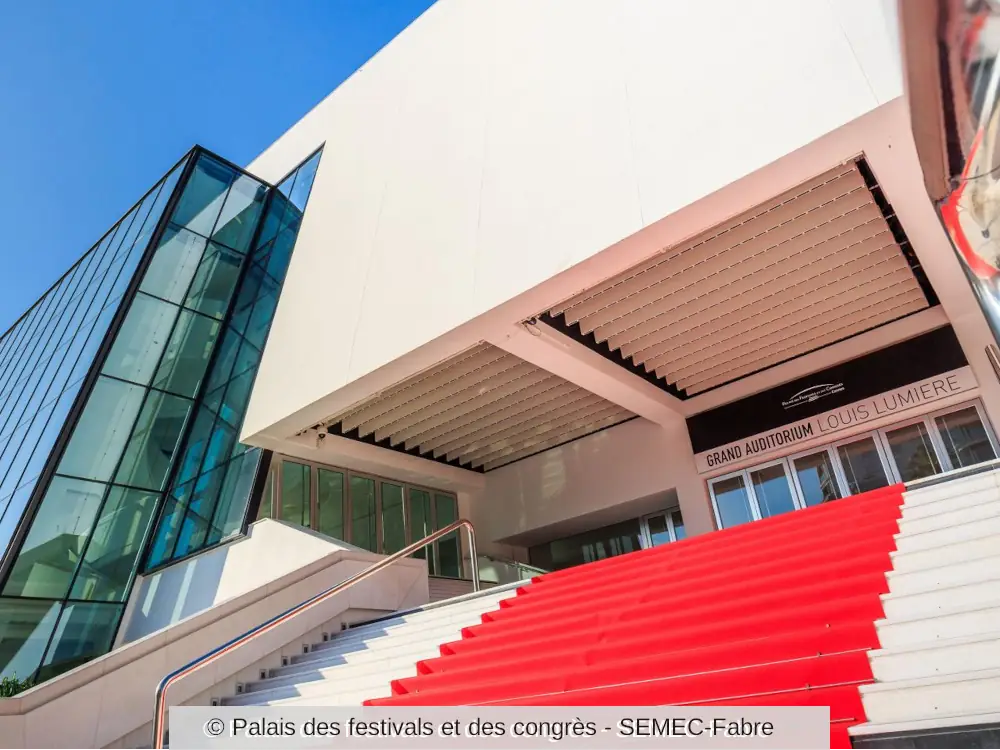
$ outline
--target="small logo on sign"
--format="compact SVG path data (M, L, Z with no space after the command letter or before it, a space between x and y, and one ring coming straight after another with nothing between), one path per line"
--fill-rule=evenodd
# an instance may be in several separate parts
M799 405L810 403L814 402L831 395L843 392L845 389L842 383L836 384L821 384L807 388L797 393L787 400L782 402L783 408L787 410Z

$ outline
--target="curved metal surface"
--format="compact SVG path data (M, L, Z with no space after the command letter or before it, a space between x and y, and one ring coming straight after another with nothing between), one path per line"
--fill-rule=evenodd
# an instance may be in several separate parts
M395 562L410 555L463 527L467 531L471 569L474 592L480 590L479 567L474 528L471 522L465 519L460 519L397 552L382 559L360 572L221 645L165 676L158 685L155 696L152 739L152 747L161 750L164 746L166 702L166 693L171 684L209 664L245 643L359 583Z

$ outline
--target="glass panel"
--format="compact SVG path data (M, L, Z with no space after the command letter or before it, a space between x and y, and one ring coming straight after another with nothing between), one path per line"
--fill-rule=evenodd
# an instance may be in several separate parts
M0 677L9 677L16 676L22 680L31 678L40 663L59 614L60 606L57 602L21 600L0 598Z
M682 515L680 510L674 510L670 512L671 521L673 525L675 537L678 542L686 538L686 532Z
M281 509L282 519L288 522L304 526L310 526L310 467L283 459L281 466L282 476L281 492L282 496Z
M186 513L179 532L177 546L174 552L174 557L181 557L197 550L204 544L211 531L211 524L227 467L224 465L212 471L201 475L194 483ZM186 494L189 490L182 487L181 494Z
M461 577L460 545L457 531L436 542L437 549L438 575L453 577ZM454 497L435 493L435 521L437 529L444 528L458 519L457 502Z
M59 599L65 596L96 518L106 487L102 484L57 476L53 479L33 521L29 532L16 559L3 592L7 596L18 596Z
M888 480L874 441L871 437L866 437L857 441L839 446L838 452L848 484L849 493L853 495L887 486Z
M391 554L400 550L406 546L405 539L403 489L402 485L381 482L381 510L382 550L383 554Z
M290 201L299 212L303 211L308 200L309 194L314 180L321 154L317 152L310 160L300 167L295 178L295 181L291 188Z
M433 530L430 494L426 491L413 488L409 488L409 512L410 542L416 542L430 534ZM413 557L426 559L426 547L414 552ZM433 565L431 564L428 569L433 573Z
M533 547L528 551L532 565L548 570L562 569L602 559L632 552L640 549L640 520L635 519L593 530Z
M669 528L665 514L659 513L658 514L647 517L647 523L649 528L650 538L652 546L657 546L671 542Z
M212 158L204 155L199 158L185 188L172 218L173 223L186 227L206 237L211 235L224 202L230 185L236 177L236 172Z
M831 458L827 451L822 451L795 459L793 462L798 481L802 491L804 503L808 507L840 498L840 494L835 477Z
M366 477L350 476L350 503L352 516L351 535L351 543L356 546L371 551L376 551L375 488L374 480Z
M180 315L163 357L152 383L154 387L184 396L194 397L205 374L215 341L221 329L221 325L218 321L184 310Z
M208 254L199 266L187 295L185 306L221 320L225 313L237 284L242 258L240 254L212 243Z
M48 679L78 666L109 651L123 606L103 603L68 603L63 610L38 676L40 680Z
M936 424L953 468L960 468L991 460L996 457L985 428L980 419L976 407L969 407L937 417Z
M74 430L58 469L61 474L105 481L109 480L116 467L142 403L145 391L143 387L100 377Z
M237 178L228 195L212 239L244 253L248 248L257 223L266 189L258 181L242 174Z
M165 232L140 285L140 290L179 305L184 302L192 279L201 262L208 241L188 231L171 227Z
M150 382L169 337L179 309L175 306L139 293L130 307L122 328L117 335L102 371L108 375L144 385Z
M711 488L718 510L720 528L727 528L749 522L754 519L749 496L743 476L739 475L711 483Z
M116 487L112 487L94 531L70 595L74 599L109 601L123 601L138 557L154 514L159 496L155 493Z
M901 480L907 482L940 473L940 466L931 443L929 434L923 421L893 430L888 430L885 434Z
M193 401L152 391L144 405L115 478L116 483L149 489L158 490L163 487L176 453Z
M218 540L212 535L208 540L212 542L227 538L241 531L244 522L261 458L261 452L257 449L250 449L227 463L226 477L219 496L213 519L214 533L218 533Z
M184 514L185 506L180 500L174 497L167 497L165 509L159 521L147 564L147 569L154 567L171 558L181 522ZM186 490L180 488L176 494L180 494Z
M751 481L760 511L761 517L765 518L794 510L795 506L791 489L783 463L770 466L750 472Z
M266 477L258 512L257 520L270 518L272 517L274 484L272 471L269 471Z
M340 540L345 540L344 485L344 478L343 473L320 468L318 472L318 530L325 535Z

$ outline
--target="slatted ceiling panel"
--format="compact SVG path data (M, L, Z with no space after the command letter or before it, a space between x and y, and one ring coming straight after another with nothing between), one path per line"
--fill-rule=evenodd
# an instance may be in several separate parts
M722 345L759 328L768 328L793 316L835 313L842 302L839 295L870 281L880 280L887 274L911 273L897 252L887 250L885 256L871 258L865 265L860 262L842 267L843 276L834 278L834 282L821 288L822 300L793 287L762 301L758 310L745 309L739 317L734 314L723 315L668 341L660 352L652 352L644 360L644 367L649 371L656 371L661 378L672 375L692 357L701 353L714 351L706 343L716 342ZM854 275L868 270L882 275L868 279ZM859 288L859 294L868 294L874 287ZM893 284L899 277L893 276Z
M639 275L704 244L709 240L738 229L754 219L777 209L801 196L841 177L858 172L853 164L845 164L804 183L797 188L760 205L751 211L737 216L718 225L708 232L704 233L677 247L664 249L659 255L640 264L595 287L565 301L550 311L551 315L558 315L578 306L582 302L598 297ZM730 240L729 245L738 244L738 236L731 235L737 238Z
M846 294L836 295L807 308L792 318L792 323L775 330L773 325L753 326L753 320L731 331L725 338L728 347L722 350L702 348L700 352L685 358L683 366L671 365L662 366L657 372L673 382L681 383L691 379L694 374L729 371L732 363L747 355L755 355L772 347L788 343L801 331L825 325L832 315L843 317L871 305L872 297L879 298L884 294L893 295L892 289L898 285L900 274L909 273L909 269L898 269L893 272L871 279L865 284L856 283L851 291L856 295L854 300L845 303Z
M373 428L376 441L391 437L394 444L403 440L422 422L432 419L442 410L455 403L463 403L475 406L486 404L497 398L497 392L505 392L508 387L516 387L518 381L535 373L537 368L510 355L499 362L477 371L465 379L456 381L435 393L436 398L411 401L411 412L396 411L391 421L381 421L377 423L366 423L365 429Z
M492 421L476 423L470 427L456 430L443 438L420 440L419 447L423 450L432 450L435 456L448 455L450 461L462 453L468 453L478 449L484 440L505 439L515 436L536 418L549 418L554 414L565 413L568 407L581 402L587 396L570 384L564 382L564 386L544 393L534 399L534 408L529 412L520 411L512 415L508 413L499 419L493 416Z
M850 174L837 178L793 202L786 203L766 214L758 216L723 234L716 235L677 255L671 253L657 266L622 282L598 298L592 298L570 308L566 313L568 322L581 322L582 329L587 332L616 319L623 313L640 308L643 299L633 300L633 296L671 281L666 291L672 291L697 282L743 258L748 258L814 230L819 226L873 203L860 174L855 170Z
M878 208L872 204L837 216L832 220L777 244L771 244L771 237L759 238L717 256L686 273L680 274L626 300L634 308L623 315L621 307L614 311L615 317L604 322L594 317L589 319L600 326L587 325L583 328L594 330L599 340L605 340L617 334L631 335L630 330L646 318L649 311L659 303L669 302L671 309L676 309L695 299L775 265L787 266L798 261L800 256L811 247L825 245L827 254L839 252L847 241L835 240L860 226L882 219Z
M343 418L344 431L349 431L360 427L364 422L373 420L394 410L402 408L410 401L447 385L451 382L505 357L506 353L501 350L485 345L479 345L468 350L447 363L438 366L409 381L409 385L403 389L394 389L392 394L372 401L366 401L363 406L349 410Z
M899 254L891 234L885 229L884 222L877 223L873 221L844 234L844 243L849 242L841 253L829 253L827 242L813 246L794 257L794 263L776 263L757 273L741 278L719 290L709 289L684 307L679 316L659 316L637 326L626 336L622 336L620 350L624 356L637 356L640 362L645 358L644 351L663 342L663 328L670 328L666 333L672 335L698 324L697 314L708 311L719 315L724 308L727 313L746 305L754 304L763 295L773 294L776 286L788 286L795 285L840 265L852 256L859 256L891 246L894 253Z
M315 428L375 442L379 446L394 448L480 470L497 467L539 451L565 441L634 417L630 412L529 363L488 344L481 344L332 417Z
M574 440L626 421L634 416L626 412L622 412L561 435L524 449L506 455L484 464L485 471L489 471L543 451Z
M793 300L807 305L813 293L832 277L849 276L862 271L869 266L892 258L902 264L906 263L888 232L857 246L858 257L847 259L839 255L830 256L772 279L763 287L754 286L750 290L727 295L725 300L716 304L706 303L691 306L691 315L666 328L657 327L653 332L622 347L622 353L644 363L648 372L663 364L662 359L673 355L679 360L690 352L681 349L697 340L699 349L704 345L703 338L719 334L747 317L757 317Z
M749 361L745 361L738 367L724 374L703 381L687 383L683 386L694 394L760 370L788 359L790 351L805 348L808 352L837 341L856 331L864 331L926 308L926 300L920 291L916 292L911 291L883 301L876 305L838 320L835 326L822 326L804 336L812 336L805 345L796 341L795 346L776 348L765 356Z
M508 394L487 405L475 409L463 404L422 425L420 433L405 439L405 446L407 450L419 447L422 451L433 450L436 456L452 449L482 430L502 429L505 421L511 419L511 407L522 401L530 400L537 405L547 405L551 400L561 398L576 387L550 374L537 373L535 377L539 382Z
M810 351L927 306L926 297L884 215L856 164L852 163L837 168L729 222L565 302L549 312L558 325L578 325L580 332L649 373L654 373L683 398ZM808 328L819 321L836 336Z

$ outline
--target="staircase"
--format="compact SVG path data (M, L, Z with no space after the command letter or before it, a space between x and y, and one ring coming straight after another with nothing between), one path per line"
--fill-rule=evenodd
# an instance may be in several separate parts
M483 613L495 609L501 599L512 596L521 582L449 600L446 606L432 605L349 628L325 641L305 646L302 654L292 656L286 664L269 670L257 681L238 686L239 694L221 699L222 705L290 705L327 706L360 705L364 699L390 695L390 683L394 680L415 676L417 662L439 655L439 644L459 637L463 628L479 622Z
M831 707L830 747L889 747L884 738L924 727L996 722L1000 695L1000 472L980 474L908 492L895 486L679 542L541 576L527 583L500 587L348 630L310 649L223 702L230 705L731 705L823 705Z
M990 472L907 492L889 581L889 593L883 597L884 617L876 622L881 648L870 653L876 683L860 688L869 723L854 729L857 747L885 747L884 740L903 735L939 735L947 727L949 739L939 746L973 746L956 744L956 732L1000 722L1000 472ZM993 728L992 743L974 746L994 746L1000 735Z

